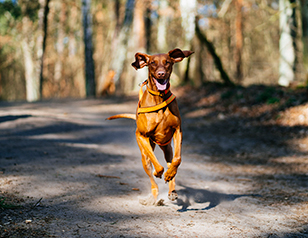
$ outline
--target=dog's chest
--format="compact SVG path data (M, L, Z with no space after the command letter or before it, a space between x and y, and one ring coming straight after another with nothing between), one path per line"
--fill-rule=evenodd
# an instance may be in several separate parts
M138 116L137 125L138 129L142 134L147 135L152 135L157 133L158 132L171 133L169 132L174 131L174 128L178 126L179 122L179 121L174 115L170 113L169 109L168 108L164 110L159 110L158 112L142 114Z

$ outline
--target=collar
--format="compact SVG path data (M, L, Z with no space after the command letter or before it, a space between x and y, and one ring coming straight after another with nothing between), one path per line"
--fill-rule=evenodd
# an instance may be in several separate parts
M141 88L140 87L139 94L139 101L141 98L143 93L142 88L145 84L147 87L147 91L148 89L149 93L155 96L159 96L162 97L166 95L170 90L170 83L169 86L166 90L162 91L157 91L151 90L148 86L148 79L144 80L141 84L139 84Z
M170 84L169 86L166 90L162 91L154 91L149 88L147 84L147 89L149 92L149 93L153 95L162 97L167 94L170 90Z

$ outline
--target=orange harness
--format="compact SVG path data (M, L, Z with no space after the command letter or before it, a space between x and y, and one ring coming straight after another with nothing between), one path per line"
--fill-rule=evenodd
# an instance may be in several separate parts
M156 105L148 107L140 107L140 101L143 95L143 91L142 87L145 85L147 85L147 80L146 80L140 85L139 96L139 100L137 112L138 114L141 113L147 113L157 111L165 107L171 103L176 97L176 96L171 93L171 96L166 100ZM147 90L153 95L159 96L161 97L165 95L170 91L170 87L165 90L162 92L154 91L150 89L147 86ZM168 144L169 144L172 139L172 137L168 142L164 143L160 143L156 141L152 141L160 146L164 146Z

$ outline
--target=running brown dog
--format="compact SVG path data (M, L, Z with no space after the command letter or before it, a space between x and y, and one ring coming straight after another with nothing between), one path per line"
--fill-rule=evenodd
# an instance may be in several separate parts
M139 101L136 114L121 114L110 117L108 119L126 118L135 119L137 124L136 135L137 142L141 152L143 168L148 175L151 181L151 190L156 202L158 194L158 186L155 181L153 175L161 179L164 169L157 159L154 153L155 144L159 145L164 154L168 169L165 174L165 181L169 183L168 199L174 200L178 197L175 188L175 177L178 168L181 162L181 150L182 138L181 119L177 102L174 95L170 92L170 77L174 64L181 61L186 57L188 57L195 52L189 51L183 51L179 49L174 49L165 54L159 54L151 55L140 53L135 53L135 62L131 63L135 70L148 66L148 79L143 82L142 86L146 85L147 89L143 92L141 87L139 94ZM174 157L171 144L172 137L174 144ZM155 170L152 175L152 163Z

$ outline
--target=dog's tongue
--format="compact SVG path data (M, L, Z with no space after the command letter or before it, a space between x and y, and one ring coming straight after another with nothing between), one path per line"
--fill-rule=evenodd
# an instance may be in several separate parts
M159 80L154 79L157 89L160 91L166 90L168 81L168 79L165 79L162 84L157 81Z

